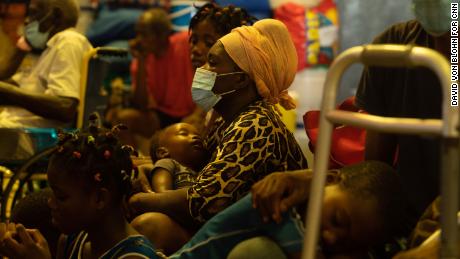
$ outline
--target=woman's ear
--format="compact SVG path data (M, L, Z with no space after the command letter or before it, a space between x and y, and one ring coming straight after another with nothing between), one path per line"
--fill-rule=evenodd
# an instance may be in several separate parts
M165 147L160 147L158 148L157 148L156 152L156 156L160 159L171 157L170 156L169 150Z
M329 170L326 175L326 185L331 185L338 184L341 180L341 174L340 170Z

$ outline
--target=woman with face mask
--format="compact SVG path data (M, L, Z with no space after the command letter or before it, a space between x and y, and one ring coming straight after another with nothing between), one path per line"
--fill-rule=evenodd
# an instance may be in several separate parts
M136 214L145 213L133 220L132 224L155 243L157 247L162 248L168 253L175 251L168 246L167 240L175 240L169 236L178 235L184 227L192 232L213 216L244 196L250 189L252 184L273 172L307 168L307 163L294 137L282 122L273 104L279 103L287 109L295 107L287 91L295 76L297 64L297 58L294 46L286 28L281 22L270 19L258 21L252 26L243 26L236 29L216 42L209 51L206 64L198 69L193 80L192 93L195 102L206 110L213 108L221 115L222 119L217 121L210 137L207 140L207 149L213 153L210 161L198 175L197 181L191 188L155 194L137 194L130 199L130 205ZM181 223L172 223L171 218L177 219Z

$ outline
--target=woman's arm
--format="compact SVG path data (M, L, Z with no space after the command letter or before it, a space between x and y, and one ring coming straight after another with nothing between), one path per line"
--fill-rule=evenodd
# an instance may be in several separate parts
M31 93L30 91L26 91L13 85L2 82L0 82L0 105L10 105L22 107L36 114L46 118L53 119L65 122L70 122L74 119L77 112L78 100L74 98Z
M187 196L188 188L183 188L176 190L172 190L160 193L139 193L132 196L129 200L129 204L133 215L139 215L148 212L159 212L165 214L169 216L178 222L188 227L192 227L196 225L193 220L189 213Z
M164 168L155 168L152 173L152 177L151 184L153 191L158 193L163 192L174 189L173 188L173 180L171 172Z

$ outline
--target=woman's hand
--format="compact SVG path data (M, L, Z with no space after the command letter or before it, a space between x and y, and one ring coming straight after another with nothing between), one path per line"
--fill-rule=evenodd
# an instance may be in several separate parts
M308 199L312 174L311 170L306 169L297 171L289 172L272 173L260 181L253 185L252 190L253 207L258 209L264 221L267 222L271 219L279 223L282 219L281 214L293 206L304 202Z
M36 229L28 230L21 224L15 225L15 232L10 230L6 231L6 234L2 236L3 238L0 242L0 251L6 256L12 259L26 259L30 258L39 259L52 259L51 254L46 240L40 232ZM0 222L0 232L4 233L5 227L1 226ZM17 233L14 235L10 234L12 233Z

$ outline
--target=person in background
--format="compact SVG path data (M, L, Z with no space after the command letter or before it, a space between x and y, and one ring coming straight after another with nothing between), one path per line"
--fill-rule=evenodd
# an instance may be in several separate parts
M193 76L193 71L189 56L188 41L188 32L172 34L171 23L167 14L163 9L155 8L148 10L141 15L136 26L136 38L130 41L131 54L136 58L132 61L131 67L133 90L131 104L133 108L121 109L113 109L109 111L106 117L110 123L122 123L128 126L129 130L121 136L123 143L132 145L140 149L141 153L148 154L149 140L156 131L169 125L179 122L194 111L195 105L191 97L190 88Z
M439 80L431 70L422 67L412 68L388 68L371 66L364 69L355 100L356 105L371 114L383 116L420 118L425 119L441 118L442 93ZM412 229L426 207L439 195L440 163L440 140L414 136L380 133L368 131L366 136L365 159L378 160L392 164L398 146L396 169L401 175L404 189L408 198L408 230ZM375 38L372 44L406 44L430 48L436 50L448 59L450 54L450 0L412 0L416 19L393 25Z
M3 60L0 70L0 128L23 128L36 127L40 128L67 127L73 126L80 98L80 77L83 57L85 53L91 49L91 45L84 36L76 32L73 28L76 24L78 19L79 9L75 0L32 0L29 5L23 36L19 40L10 60ZM40 54L39 58L31 70L14 75L25 56L30 51ZM16 151L11 152L18 157L26 157L32 153L29 139L19 139ZM3 133L1 137L10 138ZM9 138L0 141L9 142Z
M53 127L62 126L71 123L75 117L79 100L81 65L83 56L91 47L86 38L72 29L78 19L79 10L75 0L32 0L29 5L28 14L25 25L24 36L19 39L12 59L4 63L9 65L0 70L0 106L5 107L0 114L0 127L14 128L33 127ZM29 74L22 74L20 78L12 77L28 50L41 53L36 65ZM14 84L6 83L7 79L11 79Z

